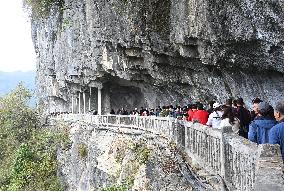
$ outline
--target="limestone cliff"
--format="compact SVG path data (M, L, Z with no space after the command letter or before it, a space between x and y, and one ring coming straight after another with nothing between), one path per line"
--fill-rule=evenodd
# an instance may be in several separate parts
M71 127L70 132L71 144L58 151L59 173L62 181L66 185L64 190L71 191L75 191L114 190L131 190L136 191L157 190L164 191L186 190L184 191L198 190L202 191L210 188L210 190L220 190L218 186L223 184L210 174L203 172L203 181L208 184L201 183L199 179L193 174L190 166L186 166L185 161L178 152L174 143L170 143L166 140L162 138L148 134L112 128L108 129L81 122L63 123L61 126ZM216 179L214 184L212 179Z
M284 54L284 2L280 0L269 1L259 0L242 0L228 1L206 0L101 0L94 1L87 0L65 0L64 9L52 8L49 18L42 20L32 20L32 33L38 58L37 73L38 91L39 99L47 111L71 111L72 94L74 98L73 108L83 106L82 100L88 100L91 96L90 109L97 108L97 87L102 88L103 111L107 112L112 108L126 107L128 109L141 106L152 107L165 104L184 104L194 100L204 100L215 99L222 101L230 96L242 96L248 101L257 96L274 103L282 98L284 90L283 66ZM77 92L86 92L85 98Z

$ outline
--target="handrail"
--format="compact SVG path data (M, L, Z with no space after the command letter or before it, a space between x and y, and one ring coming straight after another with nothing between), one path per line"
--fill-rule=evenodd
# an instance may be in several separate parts
M231 128L226 127L221 130L217 129L213 129L206 126L169 117L142 116L110 115L92 115L64 114L51 119L58 119L70 121L82 121L101 126L135 129L161 136L173 141L190 157L194 159L199 165L213 174L218 174L223 178L230 190L251 190L258 186L258 190L262 190L258 185L265 185L262 187L277 188L284 190L284 184L279 184L275 182L281 182L281 176L279 176L282 172L283 163L281 157L279 146L275 145L263 146L259 146L233 133ZM264 155L272 163L266 168L271 168L272 174L268 177L260 179L265 182L258 183L259 177L264 176L261 172L265 169L258 166L264 162L263 157L264 153L273 153L273 155Z

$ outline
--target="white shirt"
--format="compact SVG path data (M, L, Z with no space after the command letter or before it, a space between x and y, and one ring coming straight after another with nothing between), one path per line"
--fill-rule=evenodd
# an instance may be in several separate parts
M223 111L213 111L209 116L206 125L211 126L213 127L211 128L216 128L220 129L221 118L223 114Z
M238 134L240 128L240 124L239 119L235 117L234 120L233 125L229 123L229 118L226 118L222 120L220 124L220 128L225 127L231 126L234 133Z

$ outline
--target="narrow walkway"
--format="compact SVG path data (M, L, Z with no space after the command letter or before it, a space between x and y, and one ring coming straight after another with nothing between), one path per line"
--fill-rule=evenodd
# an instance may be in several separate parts
M212 174L222 177L227 186L231 190L240 190L249 191L256 187L260 190L284 190L283 172L282 171L283 163L279 146L277 145L258 145L247 140L233 133L231 128L227 127L220 130L213 129L199 124L185 121L181 121L173 118L153 117L106 115L92 115L64 114L50 120L79 121L83 121L90 124L96 125L101 128L127 129L133 132L148 133L165 138L169 141L175 142L180 149L188 156L192 158L204 169ZM189 180L192 174L188 173Z

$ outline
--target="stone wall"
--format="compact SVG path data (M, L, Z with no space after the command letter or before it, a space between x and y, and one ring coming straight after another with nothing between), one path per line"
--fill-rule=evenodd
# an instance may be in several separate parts
M221 130L214 129L195 123L168 118L125 116L110 115L106 116L78 115L72 115L61 115L56 119L61 119L75 121L83 121L95 124L102 128L126 128L132 131L146 131L166 138L171 141L175 142L179 148L195 161L199 165L214 175L218 175L223 178L229 190L239 190L243 191L256 190L260 191L269 190L284 190L284 185L283 174L282 170L283 166L279 145L258 145L247 140L233 133L231 128L228 127Z
M74 120L56 121L56 125L50 127L56 130L68 129L69 135L71 141L66 145L60 148L57 153L58 165L58 175L65 184L65 191L96 191L104 189L107 190L148 190L171 191L182 190L186 191L197 190L202 191L208 190L205 183L201 183L197 179L193 178L190 169L186 167L185 161L177 151L177 149L164 138L160 137L158 134L154 134L150 131L146 131L127 125L123 128L119 128L112 123L127 124L130 120L126 118L111 118L108 124L104 117L104 119L99 120L89 117L78 118ZM144 122L139 124L144 127Z

